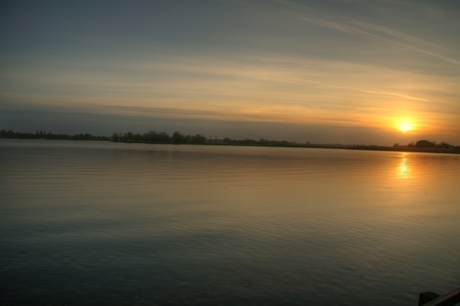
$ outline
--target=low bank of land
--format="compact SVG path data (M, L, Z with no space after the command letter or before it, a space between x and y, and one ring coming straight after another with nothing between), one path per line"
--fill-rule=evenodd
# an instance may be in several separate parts
M72 140L101 141L107 141L129 143L164 144L189 145L207 145L230 146L246 146L269 147L287 147L310 148L344 149L353 150L366 150L385 151L408 152L441 153L460 154L460 146L454 146L444 142L439 143L422 140L408 144L404 146L396 144L392 146L362 145L325 144L301 143L282 140L281 141L262 139L257 140L245 139L231 139L227 137L222 139L207 137L198 134L194 135L185 135L179 132L174 132L172 136L165 132L158 132L152 131L143 134L125 133L114 133L111 137L105 136L96 136L88 133L71 135L63 134L54 134L50 132L42 131L38 131L35 133L27 133L15 132L11 130L0 130L0 138L19 139L39 139Z

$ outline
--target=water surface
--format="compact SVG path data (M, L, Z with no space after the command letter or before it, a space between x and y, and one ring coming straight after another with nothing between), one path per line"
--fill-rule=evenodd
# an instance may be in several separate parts
M428 289L442 294L460 286L460 188L460 159L459 155L317 149L128 144L119 143L37 140L2 140L0 144L0 273L1 299L3 304L112 305L117 304L140 305L416 305L419 292Z

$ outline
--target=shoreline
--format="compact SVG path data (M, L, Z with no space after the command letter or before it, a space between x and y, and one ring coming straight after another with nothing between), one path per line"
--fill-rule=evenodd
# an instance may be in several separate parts
M0 139L30 140L53 140L76 141L95 141L119 143L138 144L182 145L214 146L230 146L253 147L279 147L284 148L329 149L359 150L366 151L380 151L395 152L418 153L431 153L454 154L460 154L460 149L454 148L446 148L412 147L405 146L391 147L372 145L367 146L363 145L330 145L326 144L322 145L318 145L312 144L308 145L291 143L281 144L248 143L245 143L244 140L236 143L185 143L163 142L130 141L99 140L73 139L58 139L36 138L0 138Z
M455 154L460 154L460 149L452 148L434 148L412 147L405 146L391 147L372 145L367 146L363 145L330 145L326 144L322 145L309 144L311 145L297 144L271 144L249 143L239 142L241 143L176 143L170 142L166 143L154 142L132 141L115 141L111 140L110 142L119 143L130 143L153 144L187 145L210 146L230 146L253 147L270 147L293 148L332 149L357 150L372 151L404 152L411 153L411 152L420 153L432 153Z

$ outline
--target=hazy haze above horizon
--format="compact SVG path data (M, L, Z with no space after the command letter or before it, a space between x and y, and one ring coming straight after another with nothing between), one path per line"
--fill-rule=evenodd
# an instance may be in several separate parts
M57 133L87 133L109 135L114 132L180 131L185 134L202 134L220 137L284 139L302 142L329 143L360 143L388 145L426 139L460 144L460 1L349 0L303 1L216 0L212 1L88 1L71 2L55 1L3 1L0 6L0 128L29 132L45 130ZM397 127L406 121L413 129L403 134Z

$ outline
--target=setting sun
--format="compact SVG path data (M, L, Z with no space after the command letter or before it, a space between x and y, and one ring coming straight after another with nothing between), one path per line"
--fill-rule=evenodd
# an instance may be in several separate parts
M403 122L401 122L398 127L401 132L402 130L402 132L406 133L412 130L413 129L413 125L409 122L405 121Z

